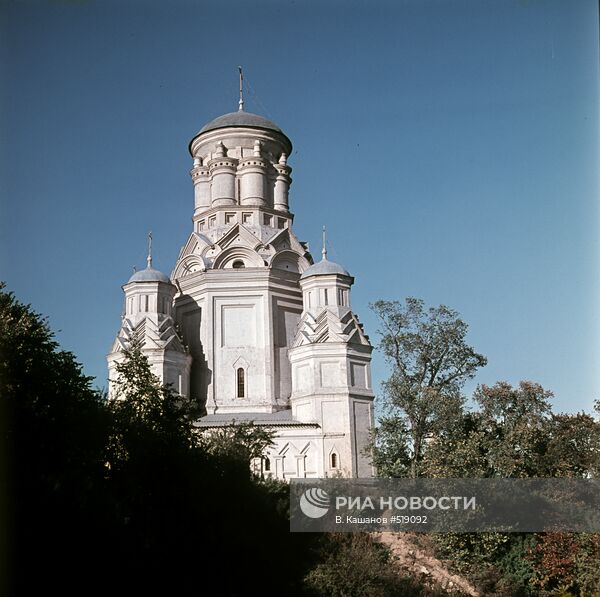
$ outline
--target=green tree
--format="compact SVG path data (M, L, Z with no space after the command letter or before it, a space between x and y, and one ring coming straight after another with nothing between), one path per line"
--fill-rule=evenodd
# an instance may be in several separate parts
M89 576L94 569L93 556L102 552L100 532L110 514L105 506L105 467L107 439L110 431L110 416L101 394L91 387L92 378L85 375L72 353L60 349L45 319L18 300L0 284L0 395L3 447L2 454L6 459L7 473L6 484L9 513L3 520L7 521L8 539L12 558L9 570L12 575L12 585L5 594L38 594L37 579L45 579L44 590L51 590L52 583L66 563L74 574L60 578L61 592L68 594L78 574Z
M413 477L421 475L421 464L427 439L461 417L464 399L461 390L466 380L473 378L477 370L488 362L486 358L467 344L466 338L468 327L457 312L443 305L426 309L422 300L408 297L403 305L396 301L378 301L371 306L381 322L379 347L392 368L392 375L383 385L387 423L375 432L374 443L375 462L383 464L387 461L391 464L386 470L401 472L405 470ZM396 434L399 429L408 440L400 445L397 438L390 437L389 433ZM409 459L404 468L393 465L404 462Z
M248 474L248 465L230 451L226 454L205 450L195 433L193 407L159 383L135 346L121 365L119 399L108 402L91 384L72 354L60 349L44 319L0 288L0 421L8 474L4 488L10 503L3 521L8 521L9 570L11 583L2 594L32 595L55 591L65 596L87 594L186 594L198 591L201 574L211 574L218 582L220 595L240 595L253 590L265 595L302 594L303 578L313 558L310 548L315 539L309 534L289 534L288 487L277 483L259 483ZM229 574L234 553L237 574ZM268 569L268 574L257 576L255 571Z
M587 477L598 478L600 474L600 420L596 420L590 415L583 412L574 414L552 414L551 418L547 425L547 447L545 455L545 475L555 477Z
M545 471L545 455L548 445L547 431L551 418L551 392L546 390L539 384L528 381L521 381L518 388L514 388L506 382L497 382L494 386L480 385L474 393L473 398L479 409L479 431L483 448L487 456L487 476L516 477L544 476Z
M198 415L199 410L196 404L180 396L169 386L163 385L157 376L152 373L147 357L143 354L141 345L137 342L133 342L130 347L124 350L124 359L116 365L117 378L114 382L115 390L110 405L114 418L113 434L111 438L111 453L113 457L127 459L129 450L133 449L136 442L151 437L153 442L158 442L164 447L183 449L194 448L197 444L198 439L194 429L194 422Z
M473 396L478 410L463 415L461 423L445 430L428 445L423 464L424 474L441 477L499 476L504 477L546 477L553 476L584 477L597 475L600 440L600 423L584 413L572 414L552 414L550 402L551 393L537 383L522 381L516 388L505 382L478 387ZM436 541L441 556L451 558L460 571L468 575L484 594L548 594L559 589L569 594L588 594L589 587L598 587L597 565L598 547L582 534L523 534L484 533L438 535Z
M522 380L517 388L500 381L492 386L483 385L478 387L473 396L477 408L474 412L466 413L453 424L442 430L431 440L424 458L423 471L427 476L442 477L460 476L465 477L565 477L597 476L600 464L600 423L586 413L568 414L552 414L550 400L553 395L539 384Z
M430 597L444 594L444 592L426 588L417 580L401 573L395 565L388 548L384 545L375 541L369 533L333 533L322 537L320 542L317 562L305 578L305 584L314 596L331 597L389 597L403 595Z
M239 461L241 465L249 471L253 459L261 458L269 447L274 444L275 433L272 429L248 423L237 423L233 420L233 423L222 427L206 429L200 433L199 438L200 445L207 453L217 456Z
M389 414L380 418L377 426L372 433L372 440L366 452L370 456L379 476L384 477L405 477L410 476L411 468L411 436L404 418L395 414Z

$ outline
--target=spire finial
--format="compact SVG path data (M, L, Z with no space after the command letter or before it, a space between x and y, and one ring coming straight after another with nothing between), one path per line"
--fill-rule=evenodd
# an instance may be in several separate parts
M239 101L239 111L243 111L244 106L243 91L243 73L242 66L238 66L239 74L239 92L240 96Z
M327 256L326 237L326 228L327 227L323 226L322 237L322 258L323 260L327 260Z
M148 249L147 264L147 268L151 268L152 266L152 234L151 230L148 234Z

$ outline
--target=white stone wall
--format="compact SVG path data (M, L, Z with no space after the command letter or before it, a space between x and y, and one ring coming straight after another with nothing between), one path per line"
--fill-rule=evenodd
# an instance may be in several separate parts
M180 280L181 292L176 300L176 314L183 336L195 360L204 361L204 367L192 367L192 396L206 402L207 412L269 412L288 407L291 390L291 369L287 356L287 343L291 342L301 310L301 300L296 275L266 268L247 268L240 270L230 268L210 271ZM237 397L237 368L242 368L245 373L245 397Z

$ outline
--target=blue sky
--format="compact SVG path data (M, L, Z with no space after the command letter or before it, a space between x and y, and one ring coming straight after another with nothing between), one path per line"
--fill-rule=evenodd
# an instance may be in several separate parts
M191 229L193 199L187 143L206 121L237 108L237 64L245 66L247 110L267 116L280 125L294 143L291 201L297 235L318 252L321 225L327 225L331 239L329 257L342 263L356 278L352 302L373 341L378 325L367 304L378 299L423 298L429 305L445 304L457 310L470 325L469 341L490 360L472 384L531 379L554 391L557 411L589 410L600 393L598 194L598 7L593 0L462 0L234 2L70 0L38 2L0 1L0 276L19 297L47 316L63 347L73 351L102 387L106 378L105 356L119 327L123 285L135 266L144 267L147 230L154 231L155 266L169 273ZM376 352L373 367L376 382L386 377L387 367Z

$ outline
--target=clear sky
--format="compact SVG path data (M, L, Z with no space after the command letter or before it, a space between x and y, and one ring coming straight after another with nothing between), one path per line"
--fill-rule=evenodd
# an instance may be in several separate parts
M169 273L191 229L193 202L188 142L207 120L237 109L237 64L243 64L247 81L246 109L273 119L293 141L291 207L296 216L294 229L318 257L321 225L327 225L331 241L329 257L342 263L356 278L352 302L373 341L378 326L367 305L374 300L418 296L432 306L443 303L459 311L470 326L469 342L490 359L473 384L533 379L554 392L557 411L590 410L600 391L598 104L599 95L598 12L596 0L227 1L223 2L124 0L4 1L0 1L0 277L17 296L48 317L63 347L73 351L99 386L105 386L107 353L120 323L122 289L134 266L144 267L147 230L154 231L155 266ZM376 352L373 369L376 383L388 374L382 359Z

